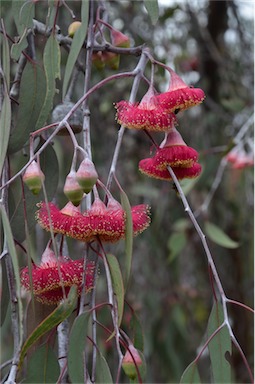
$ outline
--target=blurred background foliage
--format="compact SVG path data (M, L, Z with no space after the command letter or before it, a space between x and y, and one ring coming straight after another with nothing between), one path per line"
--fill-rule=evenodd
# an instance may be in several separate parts
M179 129L187 144L199 151L203 170L201 177L187 191L188 198L202 228L208 222L216 224L232 239L240 243L236 249L224 248L209 240L210 247L227 296L249 305L253 305L253 173L251 168L235 169L227 164L208 209L200 209L210 191L222 159L232 146L232 140L253 113L253 3L242 1L160 1L160 18L154 27L151 22L142 2L121 0L104 3L109 12L108 22L130 37L132 46L147 44L155 58L172 67L187 83L202 88L206 94L206 100L202 105L178 115ZM126 130L117 169L117 176L132 204L149 203L152 211L152 222L150 228L134 241L134 253L131 279L126 299L139 316L143 328L145 344L144 351L147 362L147 376L150 382L177 382L187 365L194 359L205 339L205 333L213 299L205 254L196 232L187 219L181 202L171 184L147 178L138 172L138 162L150 154L151 143L143 132ZM113 103L128 98L132 82L127 78L108 84L90 97L89 102L91 113L91 134L93 158L102 181L106 183L118 131ZM253 321L251 313L232 305L229 309L234 331L251 366L253 362ZM72 158L72 143L67 137L58 137L54 144L59 166L59 181L55 196L61 207L64 203L63 183L69 170ZM48 237L31 221L31 243L34 256L39 259ZM236 382L248 383L248 375L240 355L235 350L231 360ZM1 1L1 10L7 32L11 37L16 34L9 1ZM29 157L28 147L10 157L13 174L23 166ZM68 26L73 21L70 13L62 5L57 22L63 35L67 35ZM155 84L159 91L166 91L169 78L162 68L156 70ZM119 71L133 70L139 58L134 56L122 55ZM115 71L106 68L100 71L93 66L91 81L93 85ZM47 2L39 1L36 5L36 19L45 23L48 7ZM42 54L46 40L42 35L35 35L37 61L42 60ZM72 100L76 102L83 92L83 74L79 74ZM206 382L210 380L206 353L201 359L200 368ZM73 241L68 241L70 253L79 257L83 246ZM66 1L69 6L79 21L80 1ZM105 297L105 286L101 275L98 281L98 302ZM10 345L9 323L7 318L2 335L3 341ZM11 189L14 201L21 193L20 182L16 182ZM108 249L121 259L123 251L123 244ZM138 102L147 90L146 83L142 81L137 98ZM59 89L54 101L55 106L61 102L61 79L57 85ZM63 73L67 56L66 51L61 47L61 64ZM124 318L124 328L128 326L131 315L127 305ZM113 358L113 350L104 344L106 360ZM103 322L111 319L107 313L102 312ZM119 199L118 189L113 186L113 194ZM154 139L159 143L164 138L157 134ZM147 65L146 76L150 78L150 67ZM12 77L15 73L15 63L12 64ZM27 262L21 254L21 264ZM248 136L252 137L252 123ZM6 350L4 358L9 358Z

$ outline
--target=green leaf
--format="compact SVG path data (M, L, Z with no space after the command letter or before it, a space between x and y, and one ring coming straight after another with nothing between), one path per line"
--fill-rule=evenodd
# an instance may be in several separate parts
M2 108L0 108L1 112L0 113L0 132L1 136L0 143L0 174L2 173L2 169L5 161L8 144L10 134L11 122L11 104L10 99L8 94L9 90L10 82L10 66L9 47L7 38L4 34L1 38L1 47L2 67L4 79L4 86L2 90L3 94Z
M38 326L32 333L25 342L21 350L19 364L19 368L21 367L25 356L29 348L41 337L50 330L54 328L64 320L70 316L74 310L77 304L77 288L74 284L70 290L67 298L63 300L53 312L41 322Z
M144 347L144 338L142 326L140 321L138 317L134 311L132 314L132 317L130 323L131 330L133 330L133 341L134 347L141 351L143 351Z
M28 362L27 369L27 374L25 379L22 383L56 383L58 379L60 372L58 361L56 355L50 346L45 344L35 350Z
M169 238L167 243L170 254L169 253L168 261L171 262L177 257L184 248L187 242L187 238L185 233L183 232L174 232Z
M81 24L79 28L74 35L70 51L68 57L65 70L62 93L62 99L64 100L72 73L74 66L86 37L88 24L89 5L89 1L88 0L84 0L82 1L81 10Z
M194 360L185 370L181 377L180 384L200 384L201 382L199 373L196 360L195 362Z
M1 290L1 300L0 298L1 308L0 325L2 326L5 320L8 309L8 307L10 300L10 296L8 282L7 274L6 270L5 259L2 259L1 262L1 272L2 274L0 290Z
M11 134L9 146L9 153L14 153L22 148L24 144L28 141L30 132L34 131L36 123L43 105L46 89L46 81L44 72L38 64L28 61L23 71L20 86L20 93L17 120L15 129Z
M84 352L87 335L88 329L88 324L91 312L85 312L78 316L75 320L71 330L69 342L68 359L68 371L70 379L74 383L84 383Z
M7 151L10 132L11 122L11 103L9 97L5 91L5 93L0 117L0 130L1 134L0 147L0 173L1 175L4 163L4 162L6 158L6 153Z
M125 192L121 189L120 188L121 204L122 206L125 211L126 215L125 230L125 259L124 280L124 285L126 291L128 285L131 268L133 251L133 223L132 218L131 207L127 196Z
M114 293L116 296L118 311L118 325L120 326L122 319L124 307L124 287L120 268L119 263L117 259L114 255L110 254L107 254L106 256L109 265L112 282L113 289Z
M154 25L156 24L158 20L159 14L158 0L144 0L144 4L149 15L151 19L152 24Z
M14 273L16 288L16 296L18 301L19 321L19 329L20 337L22 340L23 334L23 311L21 297L21 287L20 282L19 267L18 258L14 242L10 224L7 214L3 205L0 202L0 212L3 225L3 227L5 238L8 248L9 255L6 257L11 256L11 257Z
M208 347L210 356L212 373L214 378L214 383L231 383L231 367L229 363L225 357L227 352L232 353L232 347L230 335L228 330L225 325L212 339L209 343ZM223 323L224 319L223 310L222 306L219 302L215 302L210 315L207 332L209 338L218 327Z
M28 29L33 27L33 20L35 16L35 5L34 1L12 1L12 12L15 22L19 36L19 41L12 45L11 56L14 60L18 60L20 56L22 51L27 47L28 43L26 38Z
M41 168L45 176L45 188L47 192L48 200L51 201L55 194L58 185L59 169L58 160L54 149L50 144L42 153L40 156L40 162ZM11 225L14 237L17 241L22 242L25 240L26 236L24 224L25 217L24 210L24 204L22 196L20 194L20 198L15 207L10 201ZM44 199L43 190L36 196L32 194L26 186L24 186L27 219L28 229L30 233L35 227L35 213L38 209L36 204ZM11 192L13 189L13 194L17 194L17 186L11 187ZM41 146L44 142L42 139L40 145Z
M113 381L111 373L108 365L103 355L102 355L100 351L98 355L97 354L96 367L96 383L98 384L102 383L103 384L113 383Z
M55 85L55 79L58 78L60 79L60 48L58 43L54 35L51 35L48 40L45 46L43 58L46 80L46 92L44 102L38 119L36 123L35 130L40 128L45 125L46 121L53 106L53 99L56 92Z
M205 231L209 239L216 243L217 244L226 248L237 248L239 245L239 243L235 241L234 241L226 234L222 231L222 229L217 226L216 225L209 222L206 222L205 225Z

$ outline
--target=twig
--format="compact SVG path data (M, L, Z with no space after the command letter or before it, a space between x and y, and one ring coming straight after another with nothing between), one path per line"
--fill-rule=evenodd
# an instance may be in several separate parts
M68 342L69 328L69 323L67 319L66 319L61 323L59 324L57 328L58 338L58 357L59 365L62 372L66 369L67 363ZM66 377L62 378L64 377L62 375L61 383L65 383L66 381Z
M194 215L184 194L181 187L179 182L174 173L174 172L170 166L167 166L168 170L178 191L180 197L182 201L185 211L189 215L190 219L200 238L205 252L207 257L207 260L212 272L221 299L223 311L224 321L225 325L227 326L230 337L239 351L244 361L252 381L253 383L253 379L249 365L243 352L241 347L236 338L234 334L231 326L229 320L228 312L227 307L227 303L229 300L226 296L221 282L211 253L207 243L206 238Z

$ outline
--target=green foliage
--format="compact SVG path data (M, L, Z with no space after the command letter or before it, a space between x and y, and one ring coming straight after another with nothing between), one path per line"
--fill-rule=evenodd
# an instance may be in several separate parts
M8 149L9 153L14 153L21 149L26 142L28 141L30 132L35 130L37 121L41 112L43 106L46 89L46 84L45 75L40 65L31 61L27 61L26 65L23 71L20 86L20 94L18 112L16 125L11 135Z
M180 383L181 384L200 384L201 382L199 373L197 365L197 361L193 361L185 370L181 378Z
M114 382L108 365L105 358L104 357L101 353L100 350L98 356L97 354L96 369L96 383L101 384L110 384Z
M124 307L124 287L123 283L122 276L118 260L115 256L111 254L107 254L106 256L110 271L112 281L113 291L115 295L117 303L118 313L118 323L119 327L121 325Z
M3 259L0 264L1 264L1 268L2 278L0 282L1 296L1 304L0 302L1 308L1 313L0 322L1 326L2 326L5 320L7 313L8 307L10 300L10 296L8 282L8 278L6 270L5 260Z
M236 243L238 242L232 240L228 235L223 232L221 228L214 224L209 222L206 222L205 225L205 232L210 239L218 245L219 245L226 248L235 248L239 247L239 243Z
M132 261L133 251L133 224L132 220L131 207L127 196L125 192L121 189L120 191L121 201L122 206L125 211L126 215L125 230L125 257L124 278L124 285L126 291L128 285L130 274Z
M2 106L0 110L0 131L1 135L0 146L0 174L1 174L4 162L5 161L9 138L11 125L11 102L9 97L10 75L10 66L9 47L7 38L4 34L0 39L1 47L1 51L4 80L3 95L3 99Z
M46 90L44 102L37 121L36 123L35 130L39 129L44 125L53 106L53 99L55 95L56 91L55 84L55 79L60 79L60 48L55 36L52 34L47 41L44 51L43 58L44 67L46 80Z
M39 338L58 325L71 315L75 308L77 304L77 288L74 284L70 290L67 298L63 300L53 312L40 323L34 331L30 334L25 342L22 347L20 355L19 363L19 367L21 367L23 363L24 358L28 350Z
M56 383L58 379L60 372L60 368L58 362L57 356L53 350L49 345L45 344L37 348L35 352L34 352L29 360L28 365L27 373L24 383Z
M62 95L63 101L66 94L68 86L72 73L74 66L80 52L82 45L84 44L85 38L87 34L88 19L89 13L89 1L87 0L83 0L81 4L81 25L74 35L69 55L67 61L65 69L65 73L63 83Z
M155 25L157 23L159 15L159 11L158 0L144 0L144 4L151 19L152 24Z
M88 330L88 324L90 316L90 312L84 312L76 318L72 327L69 340L68 359L68 370L70 378L74 383L80 383L84 382L84 360L85 346Z
M214 380L214 383L231 383L231 368L230 364L226 359L226 355L232 353L232 344L228 328L225 325L221 330L214 335L208 346L209 350L211 365L211 369ZM209 320L208 325L207 334L208 338L221 326L224 320L223 309L222 305L218 302L215 302L212 309Z

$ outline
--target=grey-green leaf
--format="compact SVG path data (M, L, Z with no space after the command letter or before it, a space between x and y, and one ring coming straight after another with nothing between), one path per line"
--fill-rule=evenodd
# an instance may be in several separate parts
M159 15L159 11L158 0L144 0L144 4L149 15L151 19L152 24L155 25L157 23Z
M77 304L77 288L74 284L70 289L69 293L67 298L62 301L54 311L39 324L36 328L29 336L23 345L21 350L19 364L19 368L22 366L24 358L29 348L41 337L50 330L54 328L64 320L69 317L74 310Z
M16 126L11 134L9 146L9 153L13 153L21 149L26 142L28 141L30 132L35 131L35 126L44 102L46 87L46 81L44 72L38 64L28 61L24 69L21 80L20 87L19 105Z
M109 266L112 282L113 290L116 297L118 309L118 325L120 326L122 319L124 307L124 287L123 283L122 276L118 260L115 256L111 254L106 255Z
M112 376L108 365L103 355L102 355L100 351L98 355L97 354L96 369L96 383L99 384L112 384L113 382Z
M1 50L3 77L4 75L3 99L2 106L0 114L0 174L2 173L2 169L5 161L8 144L10 134L11 120L11 104L10 99L8 94L9 90L10 80L10 66L9 47L7 38L4 34L1 38L1 43L2 52Z
M19 327L20 337L22 340L23 334L23 310L21 296L21 287L19 269L19 264L14 241L10 225L9 219L5 210L4 206L0 203L0 211L2 222L5 238L8 249L8 255L5 257L11 257L14 272L16 288L16 296L18 301L19 321Z
M8 283L8 279L6 269L5 261L4 257L1 261L1 271L2 275L0 288L1 290L1 298L0 302L1 308L0 325L2 326L5 320L10 300L10 296Z
M199 373L196 360L195 362L194 360L185 370L181 377L180 384L200 384L201 382Z
M176 232L172 233L168 240L167 245L170 252L168 259L171 263L180 253L184 248L186 244L187 240L185 232Z
M81 6L81 25L74 35L70 51L68 57L65 69L64 79L63 84L62 95L63 101L66 94L68 86L72 73L74 66L86 37L88 24L89 5L89 1L87 0L83 0Z
M211 368L215 383L231 383L231 367L225 356L227 352L231 354L232 350L231 338L228 330L225 325L211 340L208 345L211 363ZM212 335L215 330L221 326L224 320L223 311L222 305L218 302L215 302L210 315L208 326L208 331L207 329L208 338Z
M131 207L127 196L125 192L121 189L120 191L121 199L121 204L126 213L125 232L125 259L124 280L124 285L126 291L128 285L131 268L133 251L133 223L132 218Z
M45 125L50 112L53 106L53 99L56 92L56 88L55 79L60 78L60 48L58 43L54 35L51 35L48 39L44 51L43 59L46 79L46 92L44 102L38 119L36 123L35 130L40 128Z
M205 225L205 232L209 239L216 243L217 244L226 248L237 248L239 245L239 243L231 239L228 235L223 232L221 228L220 228L214 224L209 222L206 222Z
M26 379L22 383L56 383L58 379L60 372L57 356L53 350L48 344L44 344L35 350L28 362Z
M68 359L68 371L70 379L74 383L84 383L84 352L88 329L88 324L90 316L90 312L84 312L76 318L73 325L71 330L69 342Z

